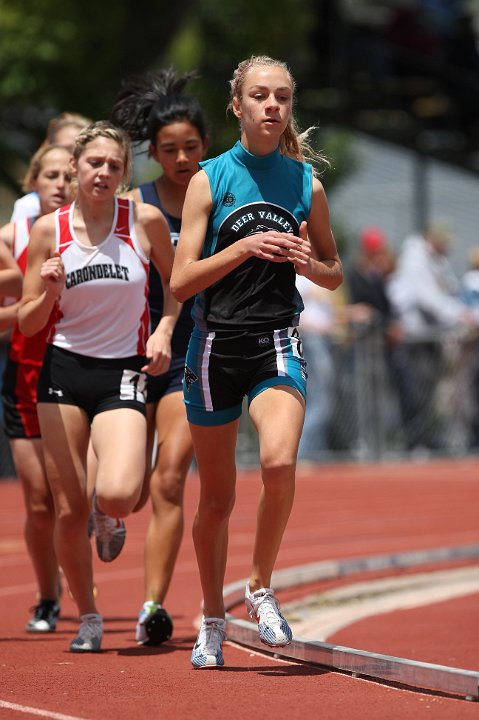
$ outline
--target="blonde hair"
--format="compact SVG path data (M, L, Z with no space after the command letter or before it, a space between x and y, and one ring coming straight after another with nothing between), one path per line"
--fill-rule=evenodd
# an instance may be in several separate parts
M73 158L77 162L88 144L101 137L113 140L118 144L123 153L124 159L124 170L122 180L116 194L120 194L128 189L131 176L133 163L131 145L129 138L126 132L107 121L97 121L84 128L76 137L73 150Z
M314 150L309 143L309 136L318 128L313 126L300 133L293 111L287 125L280 139L279 148L281 153L296 160L309 162L326 166L330 164L326 157ZM252 56L248 59L240 62L234 72L230 84L230 100L226 111L232 111L234 98L241 100L243 87L246 75L252 69L259 67L280 67L285 71L290 80L293 93L293 105L295 100L296 83L288 66L284 61L277 60L265 55L259 56Z
M48 144L40 147L32 157L26 174L22 184L22 188L25 192L29 192L33 190L33 184L37 179L42 169L44 157L51 151L60 149L71 155L70 151L66 146L57 144Z
M46 137L45 141L53 145L56 141L56 137L59 131L66 127L76 127L79 131L91 123L91 119L87 118L79 113L68 112L64 112L59 115L51 119L47 127Z
M91 123L91 120L80 114L71 112L63 112L57 116L53 117L48 124L45 138L32 158L28 169L22 181L21 185L23 192L29 192L31 189L32 176L31 178L32 164L38 153L53 145L60 147L66 147L56 142L56 137L59 131L65 127L76 127L79 131Z

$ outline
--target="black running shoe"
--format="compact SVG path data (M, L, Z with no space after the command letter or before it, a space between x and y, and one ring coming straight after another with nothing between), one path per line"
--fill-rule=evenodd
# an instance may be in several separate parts
M56 600L41 600L38 605L33 608L34 612L33 616L26 625L26 631L36 633L45 633L55 631L57 619L60 612L60 607Z
M159 645L171 637L173 630L173 623L171 618L168 614L165 609L156 603L150 602L145 604L140 613L136 629L136 639L138 644L147 645Z

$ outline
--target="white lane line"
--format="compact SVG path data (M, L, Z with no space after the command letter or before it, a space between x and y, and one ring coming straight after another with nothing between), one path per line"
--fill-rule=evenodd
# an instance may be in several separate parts
M49 718L53 720L87 720L78 716L73 716L42 709L11 703L0 699L0 709L2 708L25 714L29 714L42 717Z

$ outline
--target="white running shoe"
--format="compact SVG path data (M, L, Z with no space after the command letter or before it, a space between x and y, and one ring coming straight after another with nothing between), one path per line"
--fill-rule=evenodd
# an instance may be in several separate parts
M135 637L138 644L145 645L158 645L171 637L173 630L173 622L165 609L160 604L153 601L147 601L144 604L138 618Z
M270 588L262 588L252 593L251 594L249 584L246 585L245 600L249 615L258 622L259 637L262 642L270 647L282 647L289 644L292 639L292 632L287 622L281 613L279 603L274 595L274 591Z
M78 653L85 652L100 652L103 630L103 621L101 615L92 613L93 614L85 614L79 617L81 622L78 635L70 644L70 652Z
M224 661L222 651L222 644L226 637L225 629L226 625L225 620L221 618L211 617L207 618L203 617L199 634L191 655L191 662L194 668L215 667L223 667Z
M123 519L113 518L105 514L97 507L95 493L93 499L92 515L96 541L96 545L98 556L103 562L110 562L117 558L121 551L125 543L126 535L126 529Z

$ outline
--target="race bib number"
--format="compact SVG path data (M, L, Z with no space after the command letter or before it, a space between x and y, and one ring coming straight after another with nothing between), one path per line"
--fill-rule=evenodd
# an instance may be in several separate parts
M143 373L128 369L124 369L120 386L120 400L132 400L145 403L146 375Z

